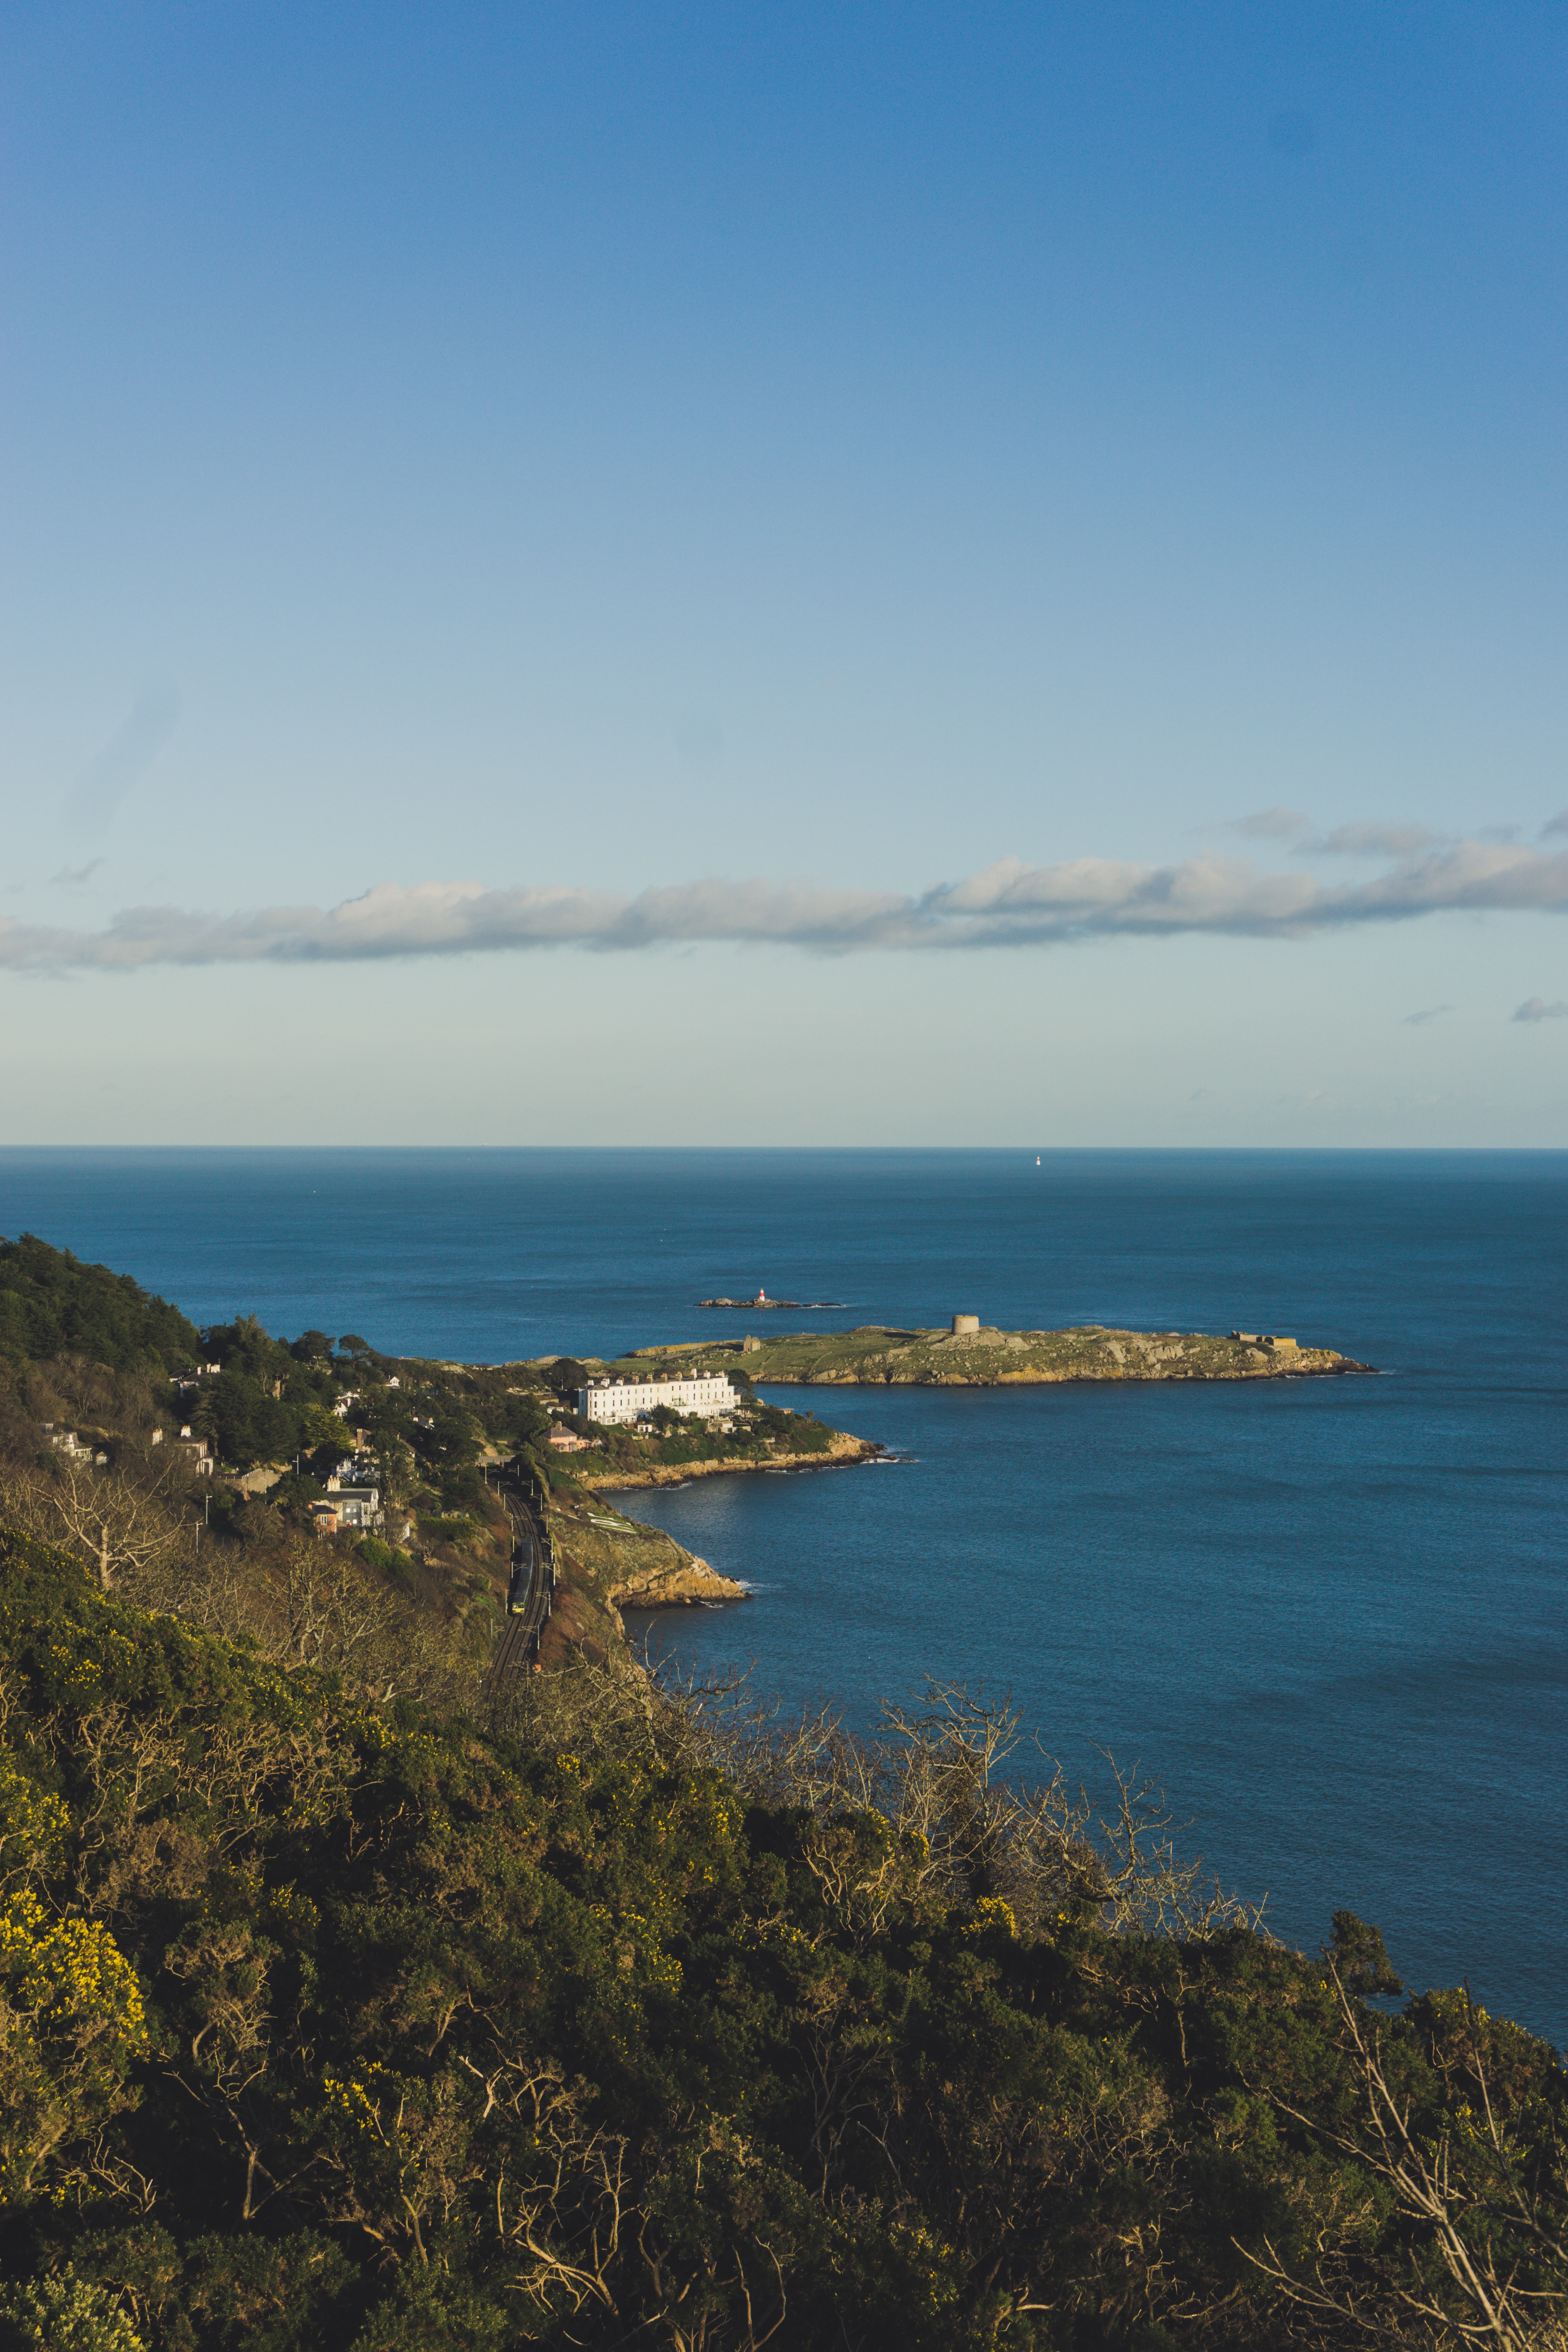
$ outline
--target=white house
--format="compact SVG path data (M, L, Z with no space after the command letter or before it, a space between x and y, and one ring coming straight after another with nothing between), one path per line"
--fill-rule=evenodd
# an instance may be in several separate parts
M383 1517L379 1490L373 1486L338 1486L335 1482L329 1482L332 1489L327 1501L313 1504L310 1507L313 1519L322 1532L335 1532L346 1528L369 1530L380 1526Z
M577 1411L582 1417L605 1423L627 1423L662 1404L679 1412L713 1417L732 1410L737 1395L727 1375L699 1371L687 1376L660 1376L637 1379L621 1376L595 1379L577 1391Z

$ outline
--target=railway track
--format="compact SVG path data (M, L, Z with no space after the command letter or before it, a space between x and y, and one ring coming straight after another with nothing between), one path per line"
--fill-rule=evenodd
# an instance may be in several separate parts
M507 1626L497 1645L485 1678L484 1690L488 1697L509 1678L530 1673L537 1664L542 1636L551 1614L556 1581L555 1559L538 1482L513 1463L497 1467L493 1481L512 1526L513 1540Z

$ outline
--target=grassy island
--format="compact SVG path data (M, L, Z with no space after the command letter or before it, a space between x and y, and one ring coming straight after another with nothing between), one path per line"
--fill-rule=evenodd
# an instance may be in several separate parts
M645 1369L647 1359L733 1364L762 1383L987 1386L1050 1383L1068 1381L1248 1380L1358 1373L1373 1369L1334 1350L1268 1335L1150 1332L1091 1325L1059 1330L1005 1330L986 1326L973 1331L869 1326L841 1333L785 1332L770 1338L641 1348L605 1368L616 1371Z

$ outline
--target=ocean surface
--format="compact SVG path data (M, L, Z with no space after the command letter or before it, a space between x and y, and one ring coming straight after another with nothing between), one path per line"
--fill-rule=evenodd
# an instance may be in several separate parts
M755 1685L787 1708L826 1698L868 1725L881 1698L918 1696L928 1675L1010 1693L1050 1756L1102 1788L1102 1749L1157 1778L1221 1881L1268 1903L1276 1933L1315 1947L1342 1906L1380 1925L1398 1969L1415 1986L1468 1980L1478 2001L1568 2042L1568 1153L1114 1152L710 1151L0 1150L0 1233L27 1231L134 1276L204 1323L254 1310L272 1330L358 1332L384 1349L480 1362L795 1327L939 1323L959 1309L1001 1325L1278 1329L1375 1364L1377 1377L1236 1386L1061 1387L1016 1391L775 1391L896 1451L898 1461L848 1471L722 1477L626 1501L756 1591L744 1605L648 1620L653 1644L700 1667L750 1661ZM842 1313L769 1319L698 1311L697 1299L767 1292L847 1302Z

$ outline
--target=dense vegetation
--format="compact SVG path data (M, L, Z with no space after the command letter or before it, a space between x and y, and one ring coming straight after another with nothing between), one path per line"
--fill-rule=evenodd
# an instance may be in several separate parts
M27 1283L30 1303L11 1354L0 1354L0 1521L70 1549L107 1585L153 1608L174 1607L213 1632L244 1636L282 1660L350 1661L382 1690L413 1690L454 1705L475 1697L507 1591L512 1533L479 1466L486 1453L517 1450L549 1426L550 1393L524 1370L400 1363L372 1349L362 1337L308 1331L290 1341L268 1335L253 1317L197 1331L176 1309L111 1273L31 1238L6 1247L6 1278ZM348 1456L385 1503L382 1529L320 1542L308 1512ZM203 1475L173 1438L187 1424L211 1444L218 1475ZM258 1499L241 1482L253 1464L289 1465Z
M63 1355L79 1355L111 1370L169 1372L195 1361L199 1343L196 1329L175 1307L143 1291L132 1278L81 1261L26 1234L17 1241L0 1239L0 1357L24 1364Z
M1563 2075L1547 2047L1450 1992L1421 1996L1392 2021L1372 1998L1394 1982L1376 1934L1342 1915L1321 1960L1282 1949L1235 1905L1201 1897L1135 1795L1102 1837L1058 1783L1030 1793L995 1777L1006 1723L952 1694L867 1748L810 1724L784 1740L692 1696L651 1704L625 1675L531 1680L488 1727L298 1667L107 1594L59 1553L1 1539L0 2245L12 2341L78 2352L270 2352L442 2347L884 2347L1232 2346L1525 2343L1562 2289Z
M1564 2076L1547 2047L1450 1990L1405 2002L1376 1932L1340 1914L1320 1958L1282 1949L1242 1906L1203 1892L1135 1789L1103 1824L1058 1780L1033 1790L1000 1772L1007 1720L950 1692L867 1746L812 1722L784 1737L720 1695L653 1691L616 1641L605 1594L637 1548L586 1496L551 1506L562 1583L546 1671L494 1691L483 1680L506 1592L512 1532L480 1462L515 1451L568 1484L542 1441L583 1368L399 1363L354 1335L273 1338L252 1318L201 1331L132 1284L30 1239L0 1247L0 2352L291 2352L663 2345L674 2352L955 2352L975 2347L1168 2352L1173 2347L1563 2345ZM369 1456L390 1508L383 1535L320 1539L306 1511L347 1446ZM731 1440L738 1459L827 1444L821 1425L747 1399ZM668 1414L650 1437L612 1436L603 1461L674 1459L711 1439ZM209 1436L227 1474L211 1481L156 1432L178 1419ZM233 1473L293 1454L300 1464L261 1500L243 1495Z

